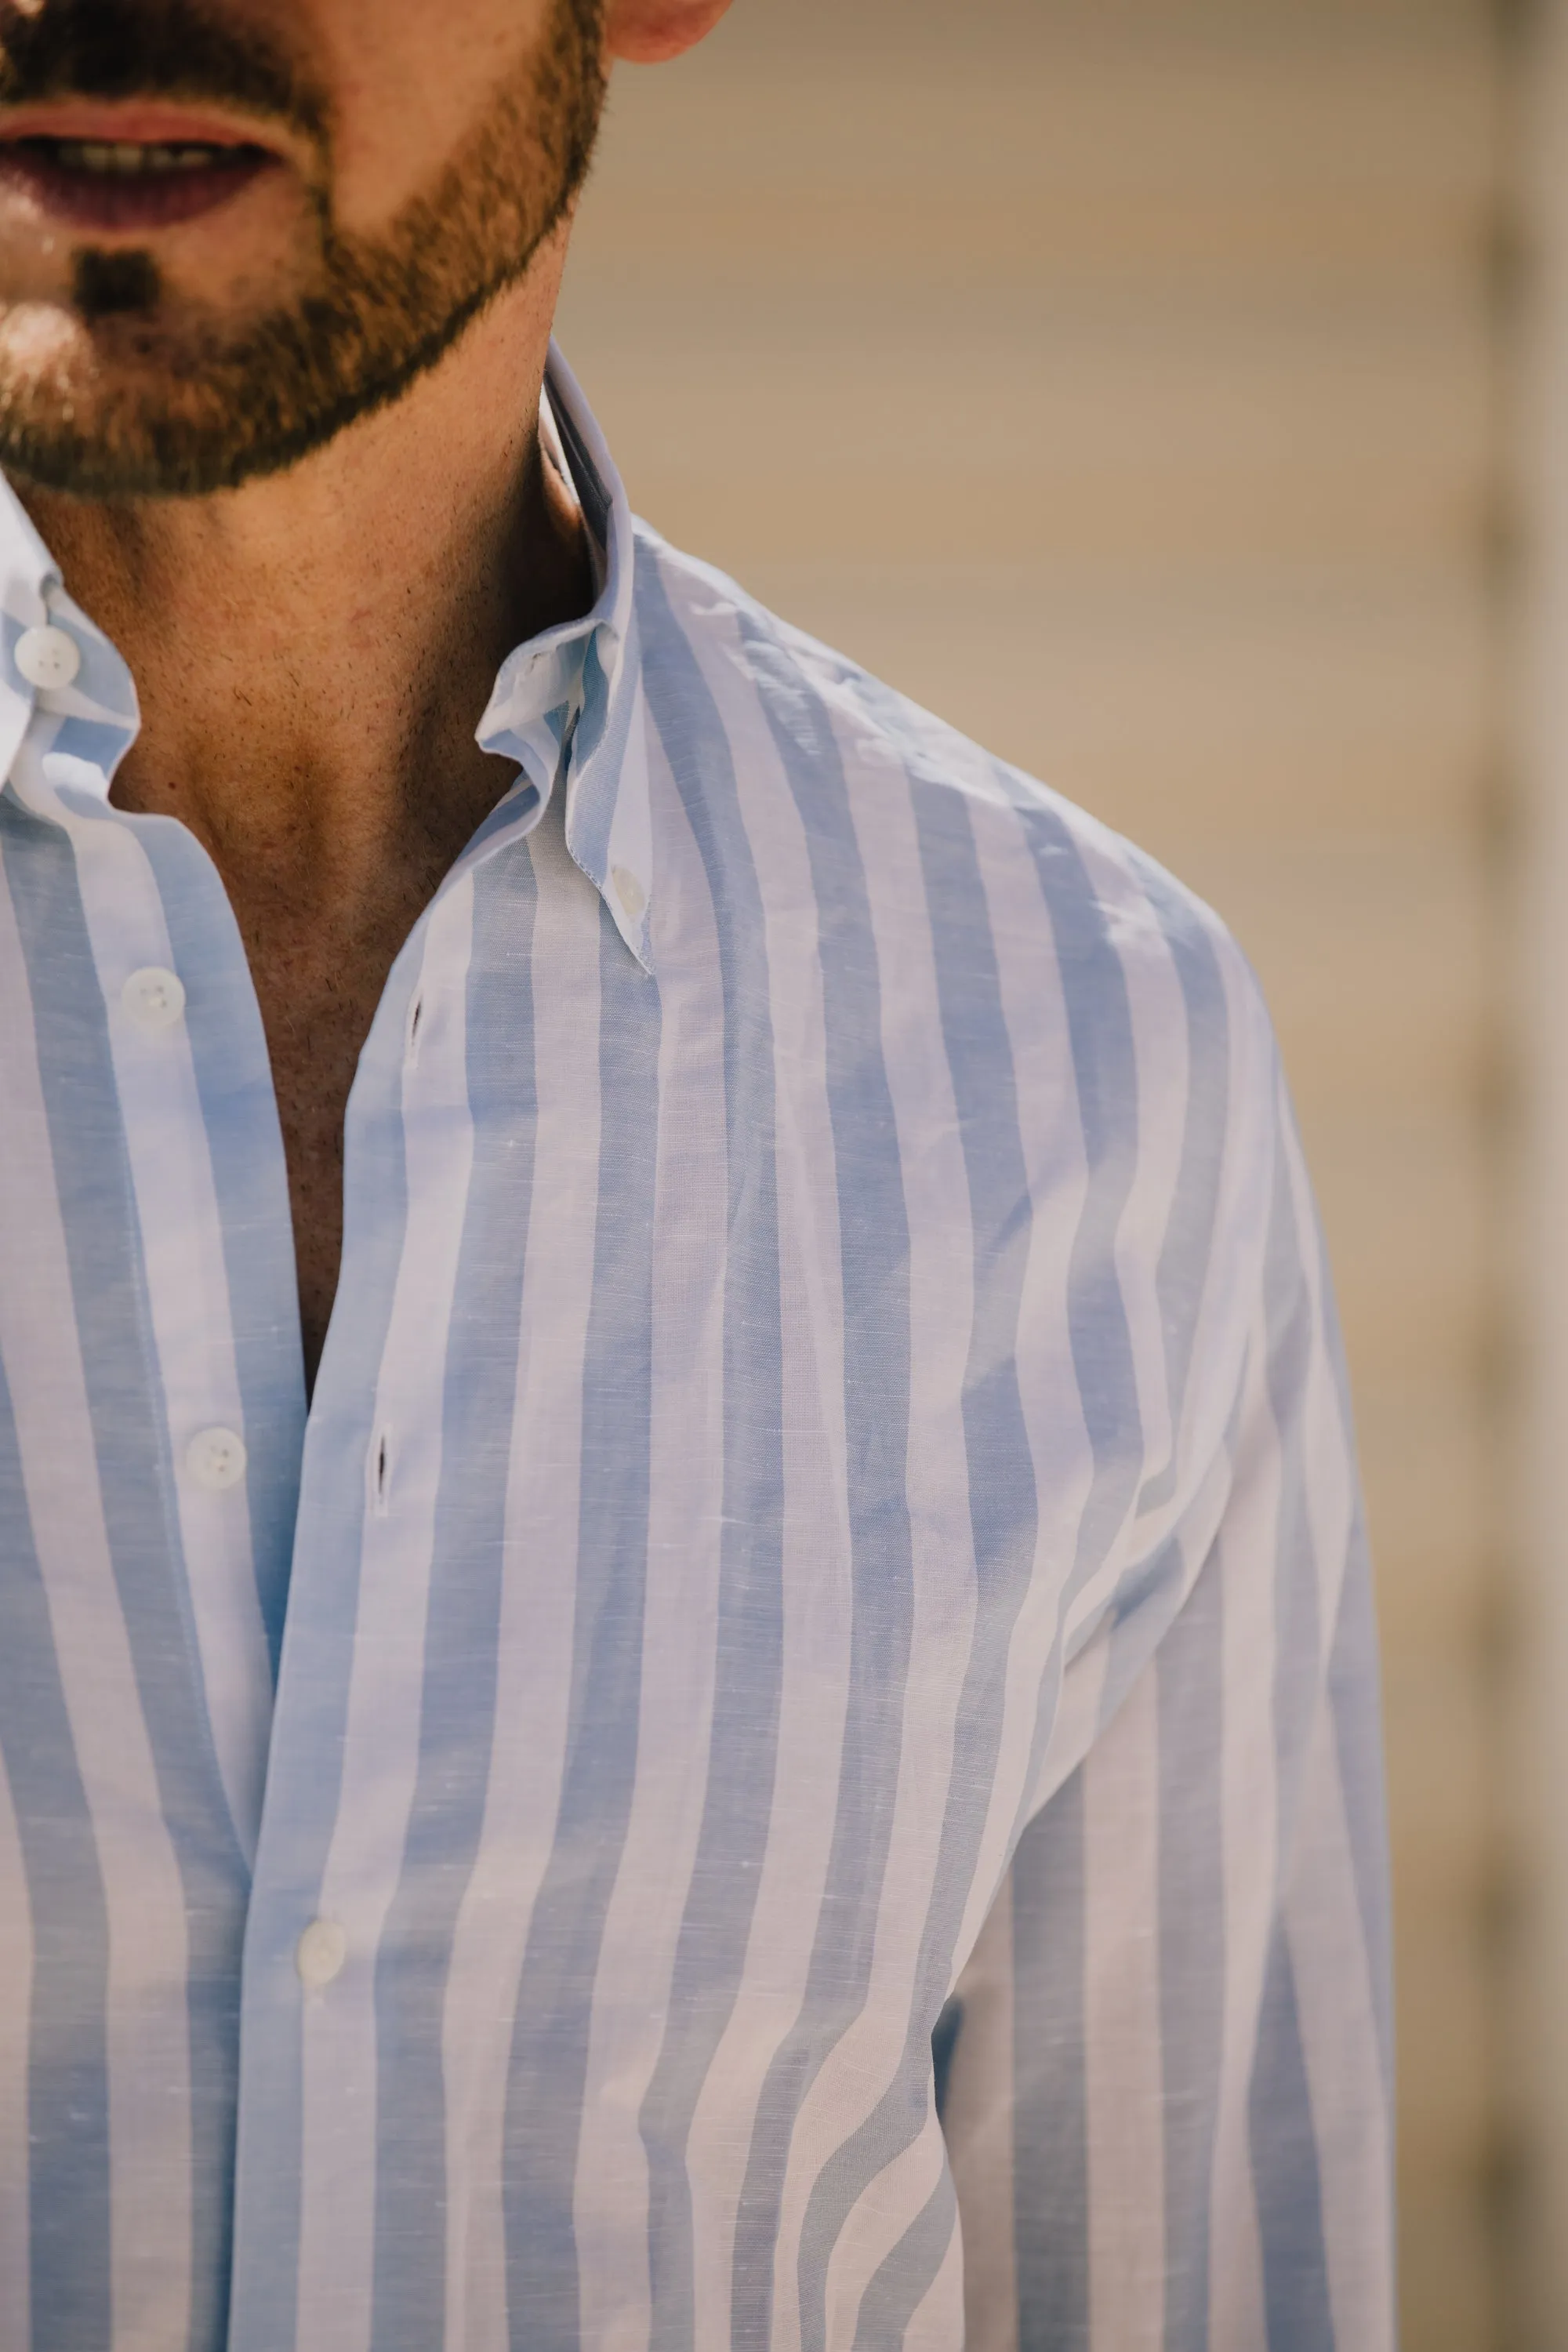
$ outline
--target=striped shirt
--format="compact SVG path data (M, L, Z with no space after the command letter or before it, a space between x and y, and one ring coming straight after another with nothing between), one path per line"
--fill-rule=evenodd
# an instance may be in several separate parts
M284 1158L262 1027L237 930L214 865L180 824L113 809L108 784L137 727L133 683L7 492L0 526L0 2346L17 2352L1009 2352L1385 2347L1392 2342L1385 1884L1374 1640L1333 1313L1308 1185L1257 986L1218 921L1124 841L777 620L632 519L593 419L556 355L549 404L603 564L596 604L507 658L478 733L514 779L428 905L390 973L348 1104L342 1285L307 1412Z

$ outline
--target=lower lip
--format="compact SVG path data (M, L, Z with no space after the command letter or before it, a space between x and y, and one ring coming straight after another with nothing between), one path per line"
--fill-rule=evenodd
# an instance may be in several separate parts
M276 158L258 147L239 147L224 152L220 161L190 168L116 175L66 169L38 141L15 140L0 143L0 184L26 194L40 210L75 229L118 234L145 233L195 219L226 204L276 164Z

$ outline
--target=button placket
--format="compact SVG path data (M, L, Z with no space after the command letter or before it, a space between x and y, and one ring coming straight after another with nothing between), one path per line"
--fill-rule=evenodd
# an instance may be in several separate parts
M460 1039L451 1033L469 959L470 894L449 886L426 913L404 1003L384 1001L372 1029L357 1092L348 1109L347 1156L353 1164L361 1124L395 1116L402 1126L408 1192L378 1381L365 1423L354 1433L364 1500L352 1607L354 1633L342 1701L353 1732L342 1746L333 1851L299 1910L297 1883L274 1892L260 1879L255 1903L279 1902L282 1916L277 1958L296 1979L308 2033L317 2034L324 2070L340 2063L339 2032L358 2013L374 1950L363 1943L361 1905L367 1884L395 1884L404 1837L384 1817L387 1749L417 1738L420 1637L429 1582L435 1459L440 1442L444 1358L435 1318L443 1312L463 1231L467 1159L453 1148L454 1121L469 1107ZM336 1623L344 1602L335 1556L322 1558L319 1528L328 1480L353 1471L324 1448L307 1465L300 1496L289 1608L296 1657L320 1612ZM289 1731L297 1711L315 1705L298 1664L284 1664L272 1741L272 1790L282 1792L311 1766ZM344 1417L331 1349L321 1371L313 1411L326 1428ZM346 1257L352 1264L361 1215L381 1213L381 1203L359 1197L351 1181L345 1201Z
M195 1485L206 1492L222 1493L238 1485L245 1475L247 1461L247 1448L237 1433L220 1424L198 1431L188 1443L185 1454L185 1468Z
M123 1012L137 1029L152 1037L175 1029L182 1024L188 997L177 972L162 965L146 965L129 973L119 994ZM226 1424L216 1423L197 1430L186 1443L184 1457L184 1473L195 1488L209 1494L220 1495L242 1484L247 1465L247 1453L242 1435Z
M174 971L160 966L146 966L131 972L121 989L121 1003L129 1018L141 1029L153 1033L172 1028L182 1020L186 1003L186 992L183 982Z

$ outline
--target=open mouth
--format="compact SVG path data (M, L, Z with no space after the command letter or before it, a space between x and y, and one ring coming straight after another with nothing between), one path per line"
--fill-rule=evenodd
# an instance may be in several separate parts
M140 125L116 122L107 109L103 121L62 121L58 128L34 120L0 121L0 183L29 197L40 211L72 227L107 233L142 233L198 216L230 200L280 160L268 149L239 138L181 136L179 124L153 126L164 135L126 135Z

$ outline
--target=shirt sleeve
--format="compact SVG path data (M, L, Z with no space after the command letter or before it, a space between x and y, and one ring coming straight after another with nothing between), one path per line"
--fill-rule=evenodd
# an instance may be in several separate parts
M1272 1183L1241 1377L1226 1442L1229 1475L1218 1523L1140 1659L1121 1674L1085 1653L1067 1677L1099 1675L1089 1734L1026 1829L936 2037L939 2101L960 2203L970 2352L1074 2345L1096 2352L1253 2352L1259 2347L1383 2352L1394 2343L1386 1857L1374 1628L1339 1344L1310 1194L1281 1086L1275 1108ZM1096 1643L1127 1644L1112 1611Z

